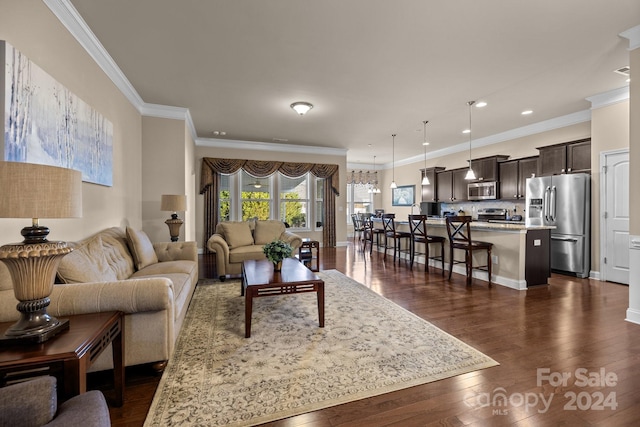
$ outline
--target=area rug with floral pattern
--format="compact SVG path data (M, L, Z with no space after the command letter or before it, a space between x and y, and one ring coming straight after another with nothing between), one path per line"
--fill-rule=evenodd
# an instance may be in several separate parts
M254 298L251 338L244 338L244 300L240 293L240 281L220 282L202 279L197 287L177 342L175 351L164 372L145 422L145 426L250 426L426 383L497 365L496 361L339 272L329 269L317 274L325 283L325 327L319 329L316 294L310 293Z

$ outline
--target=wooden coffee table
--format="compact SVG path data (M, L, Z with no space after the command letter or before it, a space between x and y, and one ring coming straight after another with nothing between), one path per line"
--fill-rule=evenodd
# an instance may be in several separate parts
M268 260L247 260L242 263L242 281L241 294L245 296L245 337L249 338L251 334L251 323L253 298L267 296L309 292L317 292L319 326L324 328L324 282L295 258L288 258L283 260L281 272L274 272L272 263Z

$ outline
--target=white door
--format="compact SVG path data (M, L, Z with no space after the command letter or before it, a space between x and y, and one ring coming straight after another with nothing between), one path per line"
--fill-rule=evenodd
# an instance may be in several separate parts
M629 154L626 150L604 154L603 171L601 178L604 182L602 186L604 190L603 223L601 239L604 243L601 258L601 267L604 280L625 284L629 284Z

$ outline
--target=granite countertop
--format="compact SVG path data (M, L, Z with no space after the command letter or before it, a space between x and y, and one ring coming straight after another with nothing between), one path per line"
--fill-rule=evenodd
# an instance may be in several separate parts
M520 230L536 230L555 229L555 226L526 226L525 221L500 221L492 220L492 222L475 220L471 222L471 229L493 230L513 231ZM426 220L427 225L438 226L446 226L446 222L444 218L435 218L431 217ZM396 219L394 223L408 225L408 220L400 220ZM373 222L381 222L381 218L373 218Z
M526 226L525 221L494 221L490 222L486 221L479 221L475 220L471 222L471 228L474 229L511 230L534 230L555 229L555 226ZM439 219L431 218L427 220L427 225L441 226L445 226L446 223L444 218Z

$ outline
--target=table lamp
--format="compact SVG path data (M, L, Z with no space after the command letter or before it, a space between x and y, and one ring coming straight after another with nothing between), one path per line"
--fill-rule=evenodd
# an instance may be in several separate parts
M15 297L19 302L16 307L21 315L20 319L5 332L2 340L26 339L32 341L43 342L68 327L68 320L59 320L47 313L56 272L62 257L72 251L66 242L48 241L49 228L39 225L39 218L63 218L80 217L82 213L82 177L80 171L51 166L17 162L0 162L0 218L32 218L32 226L23 228L21 233L24 238L22 243L8 244L0 247L0 261L6 264L12 278Z
M182 212L186 211L186 195L161 195L161 211L169 211L173 212L170 219L167 219L164 223L168 225L171 239L172 242L178 241L181 225L183 224L183 220L179 218L177 212Z

